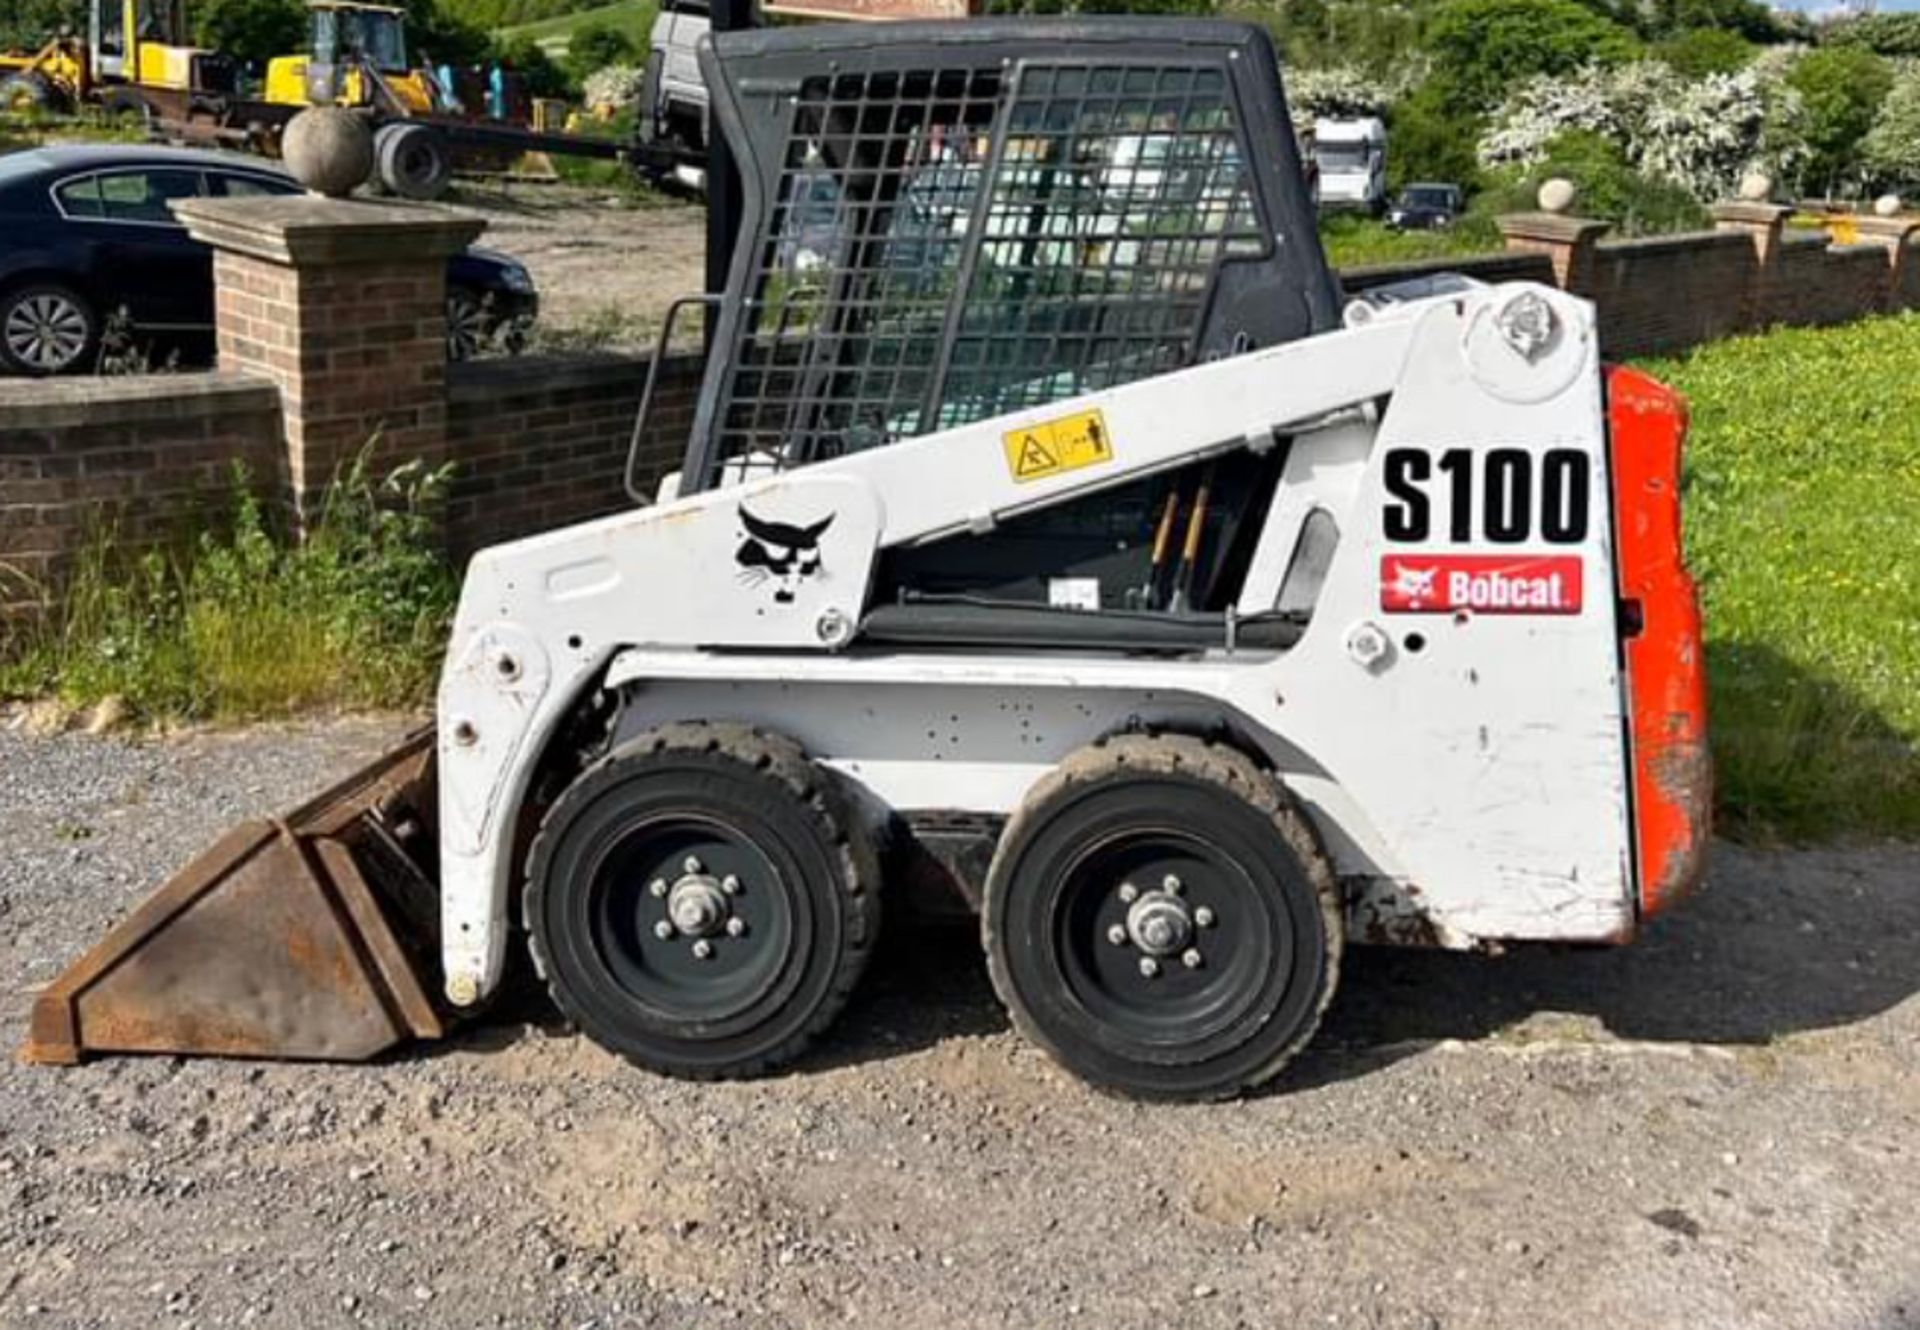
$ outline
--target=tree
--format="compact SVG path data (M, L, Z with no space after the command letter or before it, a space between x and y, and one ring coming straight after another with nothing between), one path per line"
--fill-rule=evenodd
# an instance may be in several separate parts
M1891 70L1883 59L1861 46L1841 45L1816 49L1797 61L1787 75L1788 84L1800 95L1806 120L1806 138L1811 153L1807 177L1814 186L1831 193L1840 189L1860 170L1862 142L1872 128L1893 83Z
M1471 192L1481 177L1474 150L1481 133L1477 120L1449 112L1437 87L1431 82L1394 106L1391 113L1388 167L1392 185L1397 189L1409 183L1423 181L1458 183Z
M584 24L574 31L569 41L565 62L566 68L576 81L582 81L593 72L611 66L635 63L637 55L632 42L624 32L606 23L597 21Z
M1828 30L1828 43L1859 45L1880 55L1890 57L1920 57L1920 12L1872 14L1834 25Z
M1698 78L1713 74L1732 74L1746 67L1756 55L1756 48L1745 39L1733 32L1717 28L1693 28L1665 39L1651 49L1652 56L1683 75Z
M308 36L306 11L298 0L200 0L194 11L194 40L199 45L223 53L247 65L258 67L275 57L305 50Z
M0 49L37 49L65 30L83 34L86 30L86 10L83 0L8 0L0 6Z
M435 65L468 66L485 62L491 53L492 43L487 33L464 18L442 7L437 0L402 0L407 13L408 47L413 62L417 65L429 60Z
M1427 35L1441 97L1450 113L1472 115L1490 110L1512 89L1531 76L1566 74L1591 64L1612 65L1633 59L1640 45L1629 30L1572 0L1446 0L1434 13Z
M1920 187L1920 68L1909 67L1897 79L1882 104L1873 126L1862 145L1863 165L1876 186L1910 189Z

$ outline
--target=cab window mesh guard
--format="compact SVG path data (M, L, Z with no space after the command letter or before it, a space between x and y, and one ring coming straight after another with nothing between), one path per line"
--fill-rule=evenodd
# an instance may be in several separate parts
M794 100L774 208L758 242L749 300L735 337L732 375L721 400L715 467L732 473L777 470L1140 379L1191 363L1220 263L1269 254L1228 79L1218 64L1052 63L989 68L860 72L806 78Z

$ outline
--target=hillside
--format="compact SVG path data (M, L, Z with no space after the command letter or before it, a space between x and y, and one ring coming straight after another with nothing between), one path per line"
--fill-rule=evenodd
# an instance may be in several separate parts
M619 0L612 4L599 4L495 27L502 37L510 39L532 39L555 58L564 53L573 33L588 24L601 24L621 32L640 50L644 50L658 7L657 0ZM564 3L568 0L443 0L452 4L551 6Z

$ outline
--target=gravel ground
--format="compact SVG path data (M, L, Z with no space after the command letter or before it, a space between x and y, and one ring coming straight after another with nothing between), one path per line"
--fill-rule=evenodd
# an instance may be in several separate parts
M602 190L557 184L463 187L456 207L488 222L479 245L511 254L529 267L541 296L541 326L553 337L569 332L615 349L649 351L671 301L704 289L705 208L663 196L640 205ZM699 312L684 311L677 326L677 340L698 337Z
M791 1076L704 1087L653 1079L605 1056L537 1010L370 1067L299 1066L118 1058L70 1070L0 1067L0 1325L871 1326L1920 1327L1920 1039L1920 847L1764 853L1721 846L1708 890L1634 949L1519 953L1503 958L1359 952L1321 1038L1271 1095L1221 1107L1144 1107L1092 1095L1014 1039L993 1000L970 929L924 925L892 929L874 975L821 1049ZM289 804L399 733L401 722L355 721L148 742L0 735L0 1040L20 1041L30 993L168 870L236 817Z

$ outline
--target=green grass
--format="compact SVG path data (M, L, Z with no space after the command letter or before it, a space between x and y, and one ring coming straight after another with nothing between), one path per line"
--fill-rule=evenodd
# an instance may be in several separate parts
M617 3L579 11L499 30L498 36L506 40L531 39L555 58L564 54L575 31L589 24L602 24L613 28L628 37L637 50L645 50L658 9L657 0L622 0Z
M55 696L76 707L117 696L145 719L245 720L331 707L395 707L421 704L430 696L457 590L431 515L448 477L411 463L376 483L362 462L334 483L305 542L296 543L279 533L238 475L229 511L179 548L129 559L117 543L112 522L103 522L73 568L61 609L43 620L0 633L0 699Z
M1502 250L1499 234L1471 214L1447 230L1395 232L1383 223L1358 214L1331 214L1321 219L1319 230L1330 262L1336 269L1454 257Z
M1736 834L1806 839L1845 834L1920 836L1920 473L1920 316L1907 313L1825 330L1782 330L1718 343L1645 367L1686 394L1693 410L1684 509L1690 563L1701 580L1706 613L1713 733L1723 826Z

